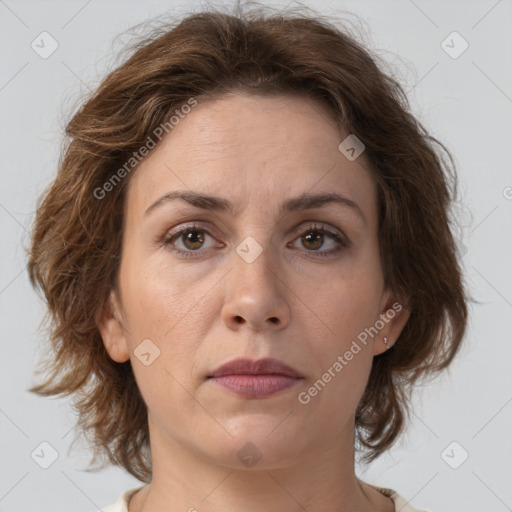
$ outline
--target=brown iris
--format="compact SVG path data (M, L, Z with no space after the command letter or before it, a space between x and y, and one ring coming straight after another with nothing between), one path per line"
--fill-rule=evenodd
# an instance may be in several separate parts
M323 244L323 239L324 235L320 233L313 231L309 231L301 237L303 241L307 241L305 245L306 248L315 249L319 249ZM308 243L311 243L315 246L307 246Z
M204 233L198 230L191 230L184 234L183 234L185 246L189 249L194 250L200 248L204 242Z

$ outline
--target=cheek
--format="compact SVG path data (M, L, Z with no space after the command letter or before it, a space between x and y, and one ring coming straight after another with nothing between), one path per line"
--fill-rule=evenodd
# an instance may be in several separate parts
M357 336L361 331L360 326L367 324L366 319L359 309L340 314L335 324L336 334L320 340L315 349L315 355L311 354L311 361L317 362L308 383L308 388L304 390L300 403L307 403L305 413L312 417L321 416L325 430L324 435L335 435L354 413L366 387L371 369L373 358L372 342L363 343L358 340ZM355 313L351 317L350 312Z
M187 313L200 298L200 290L193 286L195 281L192 277L188 279L186 273L179 273L166 261L165 254L159 252L149 256L139 247L127 247L126 256L122 263L120 274L122 289L123 303L130 322L130 333L132 338L149 337L153 336L160 339L165 335L171 336L174 331L182 328L181 323L187 317Z
M170 283L151 271L149 266L129 272L125 279L125 312L130 321L127 336L132 366L138 387L149 410L162 421L167 418L171 411L180 417L180 411L193 409L196 405L186 390L191 389L191 374L198 348L198 333L197 316L193 305L197 303L196 293L184 291L181 283ZM180 404L179 408L172 407L171 404Z
M350 346L352 340L356 339L359 334L374 324L379 317L379 311L382 294L382 276L370 266L366 266L341 276L332 278L329 286L324 286L316 292L309 295L310 299L316 301L314 306L325 326L324 332L327 332L330 345L339 350Z
M177 276L171 271L163 272L160 265L153 265L150 258L143 263L137 260L135 250L123 263L120 274L122 286L122 293L125 316L129 321L126 327L126 336L133 368L140 389L146 400L151 400L151 396L173 388L173 377L186 387L190 379L190 370L193 365L199 345L201 324L198 320L198 310L203 294L199 286L193 287L187 286L188 280L185 276Z
M369 375L373 359L373 338L367 334L369 328L373 326L379 317L379 307L381 295L381 279L370 268L366 272L354 273L351 278L343 277L333 280L333 284L321 293L310 294L310 299L311 309L316 312L321 320L321 329L315 337L314 356L310 360L309 366L314 375L313 382L315 389L310 390L312 395L316 394L323 404L336 404L333 408L328 407L327 414L335 416L350 410L354 410L364 391Z

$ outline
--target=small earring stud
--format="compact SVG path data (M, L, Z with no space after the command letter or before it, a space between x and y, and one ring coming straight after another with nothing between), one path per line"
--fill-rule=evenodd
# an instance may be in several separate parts
M388 340L388 338L386 337L384 337L384 340L383 340L386 345L386 349L388 349L391 347L387 346Z

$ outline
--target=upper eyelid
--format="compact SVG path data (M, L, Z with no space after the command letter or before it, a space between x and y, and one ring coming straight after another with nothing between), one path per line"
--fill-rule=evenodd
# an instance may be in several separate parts
M173 228L165 231L166 234L176 234L187 230L191 230L195 229L205 231L211 233L219 230L216 228L211 228L208 221L191 221L190 223L185 222L180 224ZM289 232L296 232L308 228L315 227L315 229L329 229L337 231L341 234L343 234L343 230L326 221L320 221L306 220L301 222L295 227L289 230ZM272 232L276 230L277 226L275 226L269 231ZM203 222L207 223L203 226Z

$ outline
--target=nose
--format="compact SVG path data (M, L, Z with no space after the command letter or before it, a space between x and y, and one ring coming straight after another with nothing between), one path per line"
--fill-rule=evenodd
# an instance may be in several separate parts
M265 249L253 260L245 257L244 253L234 251L233 258L234 268L226 275L225 299L221 314L222 319L230 329L235 331L244 328L259 332L270 329L277 330L284 329L289 323L291 315L289 304L287 297L291 293L282 278L283 273L279 271L280 264L272 254L270 249ZM251 250L255 250L254 245Z

